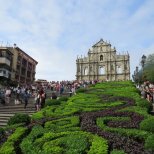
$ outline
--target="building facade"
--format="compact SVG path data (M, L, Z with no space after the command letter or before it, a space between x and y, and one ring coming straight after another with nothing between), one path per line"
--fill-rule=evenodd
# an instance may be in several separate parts
M77 70L76 75L76 79L80 81L80 80L84 80L88 81L92 80L96 80L107 81L105 80L111 81L115 81L130 80L130 64L129 55L128 53L123 55L118 54L117 56L115 47L113 48L111 48L111 44L106 42L102 39L94 45L92 47L88 52L88 56L86 57L77 57L76 64Z
M1 47L0 50L0 75L1 79L5 79L5 78L9 80L10 79L11 79L12 64L13 56L12 52L7 48L5 47Z
M10 53L11 59L9 67L9 71L11 81L17 82L19 84L23 85L32 84L34 82L35 78L36 70L36 65L39 63L30 56L18 47L15 44L14 47L6 47L7 54L8 53ZM0 50L3 50L3 47L0 47Z

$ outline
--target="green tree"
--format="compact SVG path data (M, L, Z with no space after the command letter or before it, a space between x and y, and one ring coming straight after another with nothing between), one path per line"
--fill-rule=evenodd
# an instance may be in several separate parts
M147 57L144 69L143 76L144 77L151 82L154 82L154 54L149 54L151 55L147 55L149 56Z

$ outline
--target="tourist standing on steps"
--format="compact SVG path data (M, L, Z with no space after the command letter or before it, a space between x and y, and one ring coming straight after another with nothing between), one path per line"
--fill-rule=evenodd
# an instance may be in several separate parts
M24 106L25 110L26 109L30 95L28 92L28 88L27 90L26 88L23 96L25 105Z
M41 98L40 100L41 97L39 93L40 92L36 92L35 97L35 105L36 111L39 111L40 109L40 102Z
M16 91L15 106L17 104L21 104L20 96L21 92L21 88L19 86Z
M41 107L42 109L45 105L46 94L45 91L42 91L42 94L40 95L41 99Z
M51 99L57 99L57 95L54 93L52 93Z
M10 103L11 94L11 90L8 86L5 92L5 103L8 104Z

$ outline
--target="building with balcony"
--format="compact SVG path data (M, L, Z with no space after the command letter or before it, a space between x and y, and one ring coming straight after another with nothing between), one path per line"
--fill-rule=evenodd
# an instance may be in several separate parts
M4 47L0 47L0 75L1 81L2 79L11 80L11 76L12 66L13 55L12 53L8 48Z
M5 47L5 50L3 49L4 47L0 47L0 51L3 51L1 52L4 56L4 50L5 52L5 59L3 56L0 60L0 66L1 66L0 70L6 77L9 76L9 77L12 81L16 82L21 85L25 85L34 83L36 71L36 66L38 63L38 62L25 52L21 49L15 45L13 46L15 47ZM5 66L4 64L5 61ZM2 76L2 73L0 73L1 74Z
M107 42L103 41L103 39L100 40L100 41L93 45L91 49L89 49L87 57L78 57L76 61L77 69L76 76L77 80L86 80L90 81L90 80L113 81L130 80L130 67L129 54L116 54L116 48L111 48L111 44Z

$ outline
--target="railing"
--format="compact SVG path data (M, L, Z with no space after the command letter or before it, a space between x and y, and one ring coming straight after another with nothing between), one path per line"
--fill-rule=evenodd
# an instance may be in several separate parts
M11 61L9 60L5 57L0 57L0 64L7 64L9 67L11 63Z

